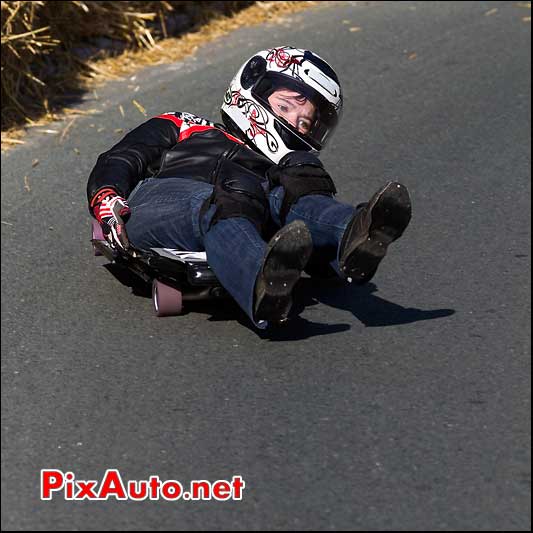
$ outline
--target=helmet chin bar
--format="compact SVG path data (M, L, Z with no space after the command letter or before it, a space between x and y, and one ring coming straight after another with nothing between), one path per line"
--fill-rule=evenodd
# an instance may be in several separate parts
M321 148L313 144L307 139L295 133L292 128L288 128L283 120L278 117L274 121L274 127L285 144L290 150L301 151L305 151L314 150L319 152Z

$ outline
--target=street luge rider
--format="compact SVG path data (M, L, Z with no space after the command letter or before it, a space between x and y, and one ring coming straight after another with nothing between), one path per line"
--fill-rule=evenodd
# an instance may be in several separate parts
M401 236L410 221L411 208L408 190L399 183L388 182L366 203L356 207L337 201L335 184L318 157L339 122L343 103L339 79L331 66L313 52L289 47L281 47L258 52L240 68L226 92L221 110L224 125L184 112L167 112L147 121L130 132L117 144L100 156L89 178L87 190L90 211L100 223L107 238L115 247L145 249L160 247L206 252L208 262L218 279L258 328L286 319L292 304L292 291L308 263L331 269L346 281L363 284L372 278L390 243Z

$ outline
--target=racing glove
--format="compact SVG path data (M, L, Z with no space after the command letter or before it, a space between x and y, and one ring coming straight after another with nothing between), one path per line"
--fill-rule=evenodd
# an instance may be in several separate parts
M127 250L129 246L129 242L125 228L125 224L131 215L131 211L126 200L117 194L115 190L110 188L106 188L98 192L93 199L91 203L91 207L95 216L102 228L105 237L112 246L121 248Z
M284 224L288 213L292 205L298 201L303 196L314 194L332 196L337 192L335 186L331 177L324 168L320 160L311 153L302 151L294 151L283 157L278 165L275 165L268 170L266 174L271 189L279 185L283 186L285 193L280 212L280 220Z
M330 176L319 159L311 153L302 151L295 151L288 154L282 158L278 165L275 165L267 171L267 176L271 188L280 185L286 186L290 180L306 180L314 183L309 187L319 189L329 193L336 193L334 185Z

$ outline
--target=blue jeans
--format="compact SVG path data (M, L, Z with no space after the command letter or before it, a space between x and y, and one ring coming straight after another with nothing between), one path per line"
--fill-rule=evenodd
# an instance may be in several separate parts
M267 245L251 222L243 218L224 219L209 227L214 211L214 206L210 207L200 221L200 210L205 200L211 196L213 189L212 185L183 178L148 178L140 183L127 199L132 213L126 225L127 234L132 244L141 250L156 247L174 248L192 251L206 251L209 264L222 285L237 302L258 328L266 328L266 321L254 321L253 312L255 282L261 268ZM310 195L302 198L292 206L287 216L286 224L298 219L305 222L312 236L314 248L314 258L329 264L338 272L338 251L341 237L348 223L355 213L355 208L329 197L320 195ZM284 193L283 187L277 187L269 193L271 216L276 224L280 226L279 215Z

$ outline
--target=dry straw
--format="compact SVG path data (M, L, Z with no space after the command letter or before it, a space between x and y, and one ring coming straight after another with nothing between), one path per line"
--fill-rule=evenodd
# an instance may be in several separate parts
M2 35L1 39L2 65L2 144L19 144L21 126L41 126L58 117L59 109L64 116L67 99L73 99L99 82L129 74L143 65L176 61L193 52L201 45L239 27L274 20L320 2L285 1L265 2L235 1L87 1L1 1Z
M31 124L46 115L51 117L57 97L70 93L74 94L85 86L86 79L101 75L111 77L113 73L99 68L95 63L98 58L116 55L127 50L154 48L158 40L166 36L169 17L181 14L193 27L206 21L215 14L224 15L247 6L251 2L190 2L176 1L166 2L144 1L2 1L1 6L2 130L25 122Z

